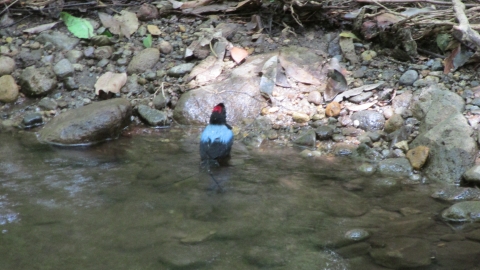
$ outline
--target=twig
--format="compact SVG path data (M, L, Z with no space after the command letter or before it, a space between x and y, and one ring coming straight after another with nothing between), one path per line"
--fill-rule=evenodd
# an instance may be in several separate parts
M465 14L465 4L464 4L459 0L452 0L453 6L459 25L453 27L454 29L459 31L463 34L462 36L462 40L465 40L473 43L476 45L477 49L480 48L480 34L471 28L467 17Z
M378 2L385 3L423 3L421 2L427 3L441 5L453 5L449 2L445 1L425 0L355 0L356 2L363 3L369 3L374 4ZM475 4L465 4L465 6L472 7L476 7L480 5Z
M14 1L10 4L11 5L6 6L2 12L0 12L0 16L1 15L13 5L19 1L20 0L16 0Z

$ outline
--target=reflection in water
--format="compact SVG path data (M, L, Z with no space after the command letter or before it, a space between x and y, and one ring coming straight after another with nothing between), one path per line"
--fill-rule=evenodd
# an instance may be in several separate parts
M435 216L446 206L429 197L431 187L403 185L400 180L382 177L363 177L357 173L351 160L327 158L311 160L300 159L296 149L276 147L246 151L238 142L233 151L233 166L225 168L214 168L212 172L225 191L218 193L209 175L199 169L198 132L191 132L180 140L174 138L188 133L172 129L153 136L127 138L88 148L58 148L39 144L27 134L18 138L0 133L2 143L1 151L0 226L0 269L273 269L387 269L376 264L370 251L393 239L400 245L411 242L428 248L427 269L468 269L469 265L453 264L440 257L435 250L441 235L454 234L449 226L435 221ZM432 261L430 252L438 257Z

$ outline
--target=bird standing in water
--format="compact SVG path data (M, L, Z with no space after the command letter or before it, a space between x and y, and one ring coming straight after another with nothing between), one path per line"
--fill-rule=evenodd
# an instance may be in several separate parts
M213 109L209 123L202 133L200 140L200 153L202 166L206 168L218 186L218 183L213 176L209 168L213 165L226 165L230 157L231 146L233 145L234 137L231 126L226 123L226 111L224 103L218 103Z

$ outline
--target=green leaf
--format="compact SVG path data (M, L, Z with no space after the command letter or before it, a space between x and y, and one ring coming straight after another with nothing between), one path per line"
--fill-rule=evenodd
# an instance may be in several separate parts
M75 17L65 12L61 12L60 15L61 18L64 22L70 32L75 36L79 38L83 38L87 39L93 36L94 36L93 31L93 27L89 21L81 18Z
M104 35L108 37L113 37L113 34L107 29L100 35Z
M153 35L149 34L143 39L143 44L146 48L150 48L152 45L152 36Z

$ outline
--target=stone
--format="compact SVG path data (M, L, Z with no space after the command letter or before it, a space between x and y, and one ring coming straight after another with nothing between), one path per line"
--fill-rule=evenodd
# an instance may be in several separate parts
M378 167L378 172L379 172L384 175L399 176L409 176L412 171L412 167L409 162L408 159L404 158L393 158L389 159L386 159L379 162Z
M42 98L38 104L39 107L44 110L55 110L57 107L57 103L54 99L46 97L44 98Z
M11 75L4 75L0 77L0 102L8 103L15 102L17 99L19 95L19 88L14 79Z
M161 53L166 54L170 54L173 50L173 46L167 41L162 41L160 42L158 47Z
M411 86L418 78L418 72L414 70L408 70L400 77L399 82L400 85L404 85Z
M160 57L160 53L158 49L154 48L146 48L133 57L129 64L127 68L127 73L130 74L142 73L154 67L157 62L158 62Z
M330 126L321 126L316 129L315 130L316 135L319 140L327 140L331 139L334 132L334 129Z
M57 86L57 82L55 74L52 69L53 68L48 67L36 68L33 65L24 69L20 76L21 91L30 96L40 96L48 94L51 91Z
M453 186L449 186L442 188L435 191L431 194L431 197L440 200L451 202L457 201L476 200L480 200L480 190L475 188L469 188Z
M287 263L286 252L278 249L265 247L253 246L255 247L250 247L247 251L244 256L248 263L255 266L263 268L268 268L282 266Z
M191 71L195 65L194 63L185 63L173 67L171 68L167 71L167 75L174 77L179 77L183 76Z
M111 58L111 57L113 53L113 48L110 46L102 46L97 48L96 48L94 52L94 57L98 60L107 59Z
M164 96L162 93L160 93L154 97L153 101L152 101L155 108L155 109L160 110L165 108L170 101L170 97L168 94Z
M211 252L207 249L199 248L194 245L184 245L172 243L167 243L162 245L157 249L159 249L158 256L159 256L158 260L163 267L159 267L162 269L197 269L206 267L211 261L215 259L215 254Z
M307 101L316 105L324 104L323 103L324 101L322 96L320 92L318 91L313 91L308 94Z
M293 112L292 115L293 122L294 121L298 123L305 123L309 121L310 119L310 118L307 114L299 112Z
M38 133L38 139L42 142L59 145L85 145L92 144L118 137L122 129L129 124L132 110L129 100L120 98L116 98L108 100L96 102L86 106L67 111L55 117L42 128Z
M325 111L326 116L331 117L337 117L340 113L341 109L341 105L337 102L336 103L335 101L328 104L327 105Z
M334 155L339 156L348 156L352 155L355 151L357 147L357 146L352 144L346 143L338 143L334 145L333 150Z
M136 13L137 17L140 21L149 21L157 19L159 14L157 7L151 4L145 3L143 3L137 11Z
M412 166L415 170L420 170L423 166L428 158L429 152L429 148L425 146L421 145L420 145L412 149L411 149L407 152L406 156Z
M308 130L301 133L295 138L293 142L296 144L310 147L314 147L315 145L315 141L316 135L314 130Z
M334 251L343 258L346 259L361 256L368 254L368 253L371 248L370 244L363 242L359 242L361 243L357 243L343 247L342 247Z
M443 269L453 270L478 269L478 259L480 256L480 243L472 241L452 241L450 242L444 242L441 246L435 245L432 246L436 249L431 251L435 253L435 258L438 265L441 265Z
M25 114L23 118L22 125L25 128L30 128L38 126L43 124L43 118L41 114L36 112L31 112L26 114Z
M397 238L393 238L386 240L386 246L383 248L375 248L370 251L370 254L376 263L389 268L398 269L411 268L431 265L431 257L430 244L427 240L403 237L399 237Z
M154 126L164 126L168 125L168 119L167 115L163 112L155 109L150 108L149 106L143 105L139 105L138 108L138 112L141 118L146 121L149 125Z
M48 42L52 43L55 47L59 48L66 51L74 49L74 48L80 41L80 39L76 38L69 37L69 36L61 32L54 30L50 31L46 31L39 34L35 39L37 41L43 44L45 44Z
M6 56L0 56L0 77L4 75L8 75L12 73L15 70L16 66L14 59L11 58Z
M378 168L374 165L369 163L364 163L357 167L357 171L365 175L371 175L375 173L377 169Z
M404 125L404 121L400 114L393 114L385 123L384 130L385 132L390 133L395 131L399 129Z
M71 76L74 72L74 68L72 64L70 63L68 59L63 59L54 65L53 70L57 77L61 79Z
M463 175L463 179L468 182L470 182L476 184L480 183L480 165L475 165L466 171Z
M77 50L69 50L65 55L65 56L69 61L69 62L73 64L77 63L82 59L83 55L83 53L81 51Z
M380 113L375 111L358 111L360 112L355 112L351 117L353 121L358 120L359 122L359 127L367 131L382 130L385 124L385 120L384 115Z
M441 215L442 219L446 221L453 222L480 222L480 201L464 201L456 203L443 211Z
M357 103L358 104L367 100L371 97L373 96L373 91L367 91L353 97L349 98L349 101L353 103Z

